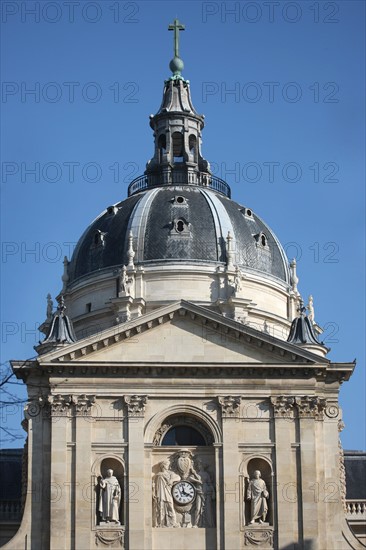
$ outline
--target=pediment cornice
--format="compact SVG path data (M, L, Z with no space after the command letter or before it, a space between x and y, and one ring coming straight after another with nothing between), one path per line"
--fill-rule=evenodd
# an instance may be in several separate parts
M270 363L317 364L327 365L330 361L308 351L226 317L201 306L183 300L160 308L130 321L115 326L71 344L60 346L38 357L37 361L39 365L53 363L73 362L90 355L90 361L93 362L93 353L100 351L165 323L184 318L189 319L193 322L198 322L210 329L220 331L228 337L234 338L245 345L260 350L271 358Z

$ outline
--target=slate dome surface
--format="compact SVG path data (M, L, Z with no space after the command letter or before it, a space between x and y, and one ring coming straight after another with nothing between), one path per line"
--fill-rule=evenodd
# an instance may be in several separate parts
M232 236L235 261L243 271L251 271L277 278L288 283L290 279L287 259L282 247L272 231L255 213L222 194L207 187L190 185L168 185L137 192L123 201L106 209L87 229L79 240L68 268L69 284L82 277L113 267L120 267L127 263L128 235L132 231L135 264L149 265L158 262L163 262L183 264L210 263L216 265L227 261L226 252L228 231Z
M127 199L106 209L87 229L77 245L68 268L68 285L81 278L105 270L112 270L128 263L129 234L133 236L134 264L147 266L157 263L184 265L211 264L214 270L220 265L228 265L227 248L229 243L232 250L231 267L238 266L245 272L251 271L289 283L290 278L287 258L278 240L266 224L251 210L231 200L230 186L225 182L211 174L209 162L202 156L201 145L204 116L197 113L192 103L189 81L185 80L178 70L184 64L176 53L174 68L179 72L165 81L162 104L156 114L150 116L150 126L154 133L154 155L147 163L144 175L137 178L130 184Z

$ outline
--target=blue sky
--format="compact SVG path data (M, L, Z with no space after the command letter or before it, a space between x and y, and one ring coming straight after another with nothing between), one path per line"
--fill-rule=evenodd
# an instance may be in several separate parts
M36 328L45 318L47 292L55 296L61 288L62 258L70 253L85 228L105 207L126 198L128 182L142 172L153 151L153 137L147 119L160 105L164 79L170 75L168 65L172 55L172 35L166 28L177 16L186 26L181 43L181 55L185 64L184 76L190 80L194 106L207 118L203 136L203 152L216 174L230 183L233 198L261 216L276 233L289 256L298 258L299 289L305 299L313 294L316 321L325 328L324 338L331 351L328 357L337 362L357 360L357 367L350 381L342 386L341 399L346 427L341 436L345 449L365 449L365 402L364 229L365 147L364 124L365 52L364 2L125 2L104 0L97 2L2 1L2 145L1 149L2 237L2 362L35 356L33 347L39 340ZM8 409L1 419L16 427L21 419L20 409Z

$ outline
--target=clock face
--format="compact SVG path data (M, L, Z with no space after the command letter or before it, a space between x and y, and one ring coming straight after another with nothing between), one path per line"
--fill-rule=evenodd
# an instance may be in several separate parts
M191 503L195 497L195 488L190 482L186 481L180 481L173 486L172 491L172 495L174 499L177 503L182 505Z

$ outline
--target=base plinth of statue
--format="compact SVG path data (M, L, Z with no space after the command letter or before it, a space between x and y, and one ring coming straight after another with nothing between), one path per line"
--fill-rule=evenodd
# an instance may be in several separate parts
M244 528L244 544L249 547L252 546L256 547L258 550L262 548L265 549L273 548L273 527L270 526L268 522L257 523L249 524Z
M124 548L125 540L125 528L118 523L112 522L101 522L97 527L95 534L95 541L97 546L105 547L110 548Z

